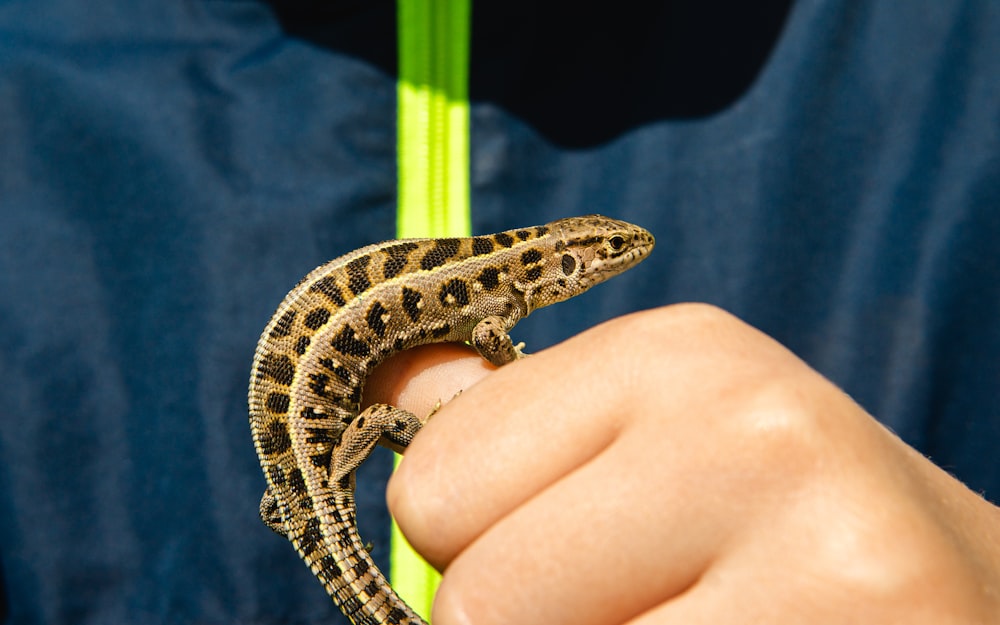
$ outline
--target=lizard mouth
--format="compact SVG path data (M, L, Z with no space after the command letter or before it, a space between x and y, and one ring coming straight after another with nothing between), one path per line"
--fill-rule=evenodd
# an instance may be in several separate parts
M655 246L655 240L652 234L646 230L636 226L629 225L629 239L621 244L621 249L588 249L582 259L584 267L581 277L581 284L588 288L621 273L643 261L649 254Z

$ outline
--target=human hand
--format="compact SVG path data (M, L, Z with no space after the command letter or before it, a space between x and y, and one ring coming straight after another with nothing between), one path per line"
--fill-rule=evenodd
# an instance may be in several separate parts
M388 490L390 507L413 546L444 574L433 612L434 625L746 623L1000 623L1000 511L942 471L886 430L839 390L774 341L719 310L701 304L662 308L614 320L547 350L493 372L476 357L453 347L407 353L372 379L377 397L426 415L435 400L466 391L441 409L415 439ZM407 369L425 367L425 357L444 363L413 379Z

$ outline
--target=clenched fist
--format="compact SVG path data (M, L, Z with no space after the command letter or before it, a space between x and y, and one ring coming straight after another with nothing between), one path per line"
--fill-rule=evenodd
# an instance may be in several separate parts
M457 346L440 346L404 353L380 369L373 380L374 398L426 415L437 399L462 394L441 408L414 441L389 487L390 508L413 546L444 574L431 619L437 625L571 625L735 623L1000 623L1000 511L903 443L838 389L773 340L715 307L683 304L615 319L554 347L496 370Z

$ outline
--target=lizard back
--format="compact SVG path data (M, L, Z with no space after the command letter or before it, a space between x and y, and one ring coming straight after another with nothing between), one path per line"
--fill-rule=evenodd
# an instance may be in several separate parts
M331 481L341 457L357 453L343 436L358 417L365 380L374 367L392 354L427 342L470 341L477 324L487 317L501 319L504 333L531 310L572 296L642 260L654 244L651 235L640 227L599 216L588 216L478 237L394 240L364 247L314 269L286 296L260 337L254 358L249 391L250 424L257 452L280 518L280 527L341 609L357 624L423 622L395 593L372 560L356 531L353 469Z

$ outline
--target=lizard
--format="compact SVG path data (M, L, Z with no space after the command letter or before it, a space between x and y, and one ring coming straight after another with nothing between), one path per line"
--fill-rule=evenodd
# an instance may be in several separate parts
M654 236L638 226L598 215L559 219L548 224L475 237L389 240L358 249L314 269L288 293L261 334L254 356L248 395L250 428L267 484L260 506L261 520L289 540L344 614L356 625L427 623L399 597L376 566L357 530L354 494L356 470L378 443L402 453L426 420L386 403L360 410L365 379L379 363L398 351L433 342L466 342L489 362L499 367L521 357L522 344L514 345L507 332L532 310L573 297L641 262L654 247Z

